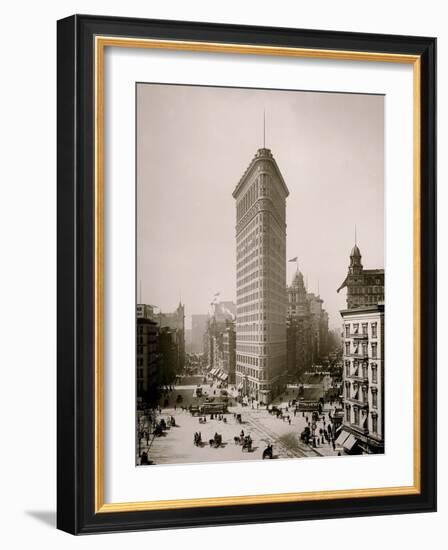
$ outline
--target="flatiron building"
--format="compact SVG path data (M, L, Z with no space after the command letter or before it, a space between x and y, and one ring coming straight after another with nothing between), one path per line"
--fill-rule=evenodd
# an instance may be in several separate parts
M289 192L278 166L270 150L266 148L260 148L234 190L233 195L236 202L236 280L237 298L236 321L236 383L241 396L256 400L260 403L267 404L284 389L287 364L286 327L287 303L286 288L286 200Z

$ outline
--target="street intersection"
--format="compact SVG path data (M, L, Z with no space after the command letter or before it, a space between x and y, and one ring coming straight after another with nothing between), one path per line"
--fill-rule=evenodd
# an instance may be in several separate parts
M273 444L273 457L278 459L331 456L342 454L342 450L320 435L328 427L329 415L333 408L326 405L320 418L316 423L316 448L300 440L300 435L304 428L312 424L311 413L294 412L291 401L294 397L294 389L288 389L287 393L272 403L283 411L278 417L271 413L264 407L257 408L257 404L243 406L229 395L228 413L221 415L205 415L207 422L201 423L198 416L192 416L188 410L188 405L193 405L198 401L195 397L196 385L176 385L163 399L166 405L157 415L157 421L164 419L169 428L160 437L151 435L146 439L142 439L137 449L137 465L141 461L140 457L143 452L147 452L150 464L176 464L252 460L260 460L268 444ZM241 445L234 441L243 433L250 436L253 442L251 451L243 450ZM211 384L200 385L205 394L219 399L219 387ZM222 443L218 448L208 443L217 434L222 435ZM194 445L194 435L197 431L201 433L202 445ZM175 426L170 426L172 416L175 420ZM241 424L236 418L241 414ZM140 420L145 426L145 417ZM180 405L178 400L182 396Z

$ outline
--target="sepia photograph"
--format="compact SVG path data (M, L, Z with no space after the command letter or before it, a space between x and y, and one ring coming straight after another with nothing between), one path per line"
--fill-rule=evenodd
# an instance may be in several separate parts
M234 461L338 457L385 453L384 391L388 376L384 358L385 294L384 95L311 91L218 87L138 82L136 88L136 326L135 402L136 466L149 466Z

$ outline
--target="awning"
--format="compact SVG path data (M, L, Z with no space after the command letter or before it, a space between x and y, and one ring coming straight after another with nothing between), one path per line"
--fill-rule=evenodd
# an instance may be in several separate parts
M342 430L335 442L336 445L338 445L342 446L346 440L350 437L351 434L350 434L344 430Z
M343 446L346 451L350 451L356 443L357 441L355 437L351 434L350 434L343 444Z
M237 385L237 389L242 389L243 387L243 383L241 382Z
M222 380L227 380L228 378L228 374L226 373L222 373Z

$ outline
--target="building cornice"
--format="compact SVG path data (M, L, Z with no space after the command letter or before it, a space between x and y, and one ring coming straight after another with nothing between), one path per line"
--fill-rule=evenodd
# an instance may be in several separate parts
M244 185L251 177L257 165L261 162L268 162L272 165L285 194L286 198L289 194L289 191L287 187L283 177L277 164L272 154L271 150L264 148L259 149L241 178L231 196L236 199L239 193Z
M347 317L352 315L356 316L363 313L379 313L384 314L384 303L380 304L376 304L368 306L364 306L357 308L355 308L340 310L341 317Z

